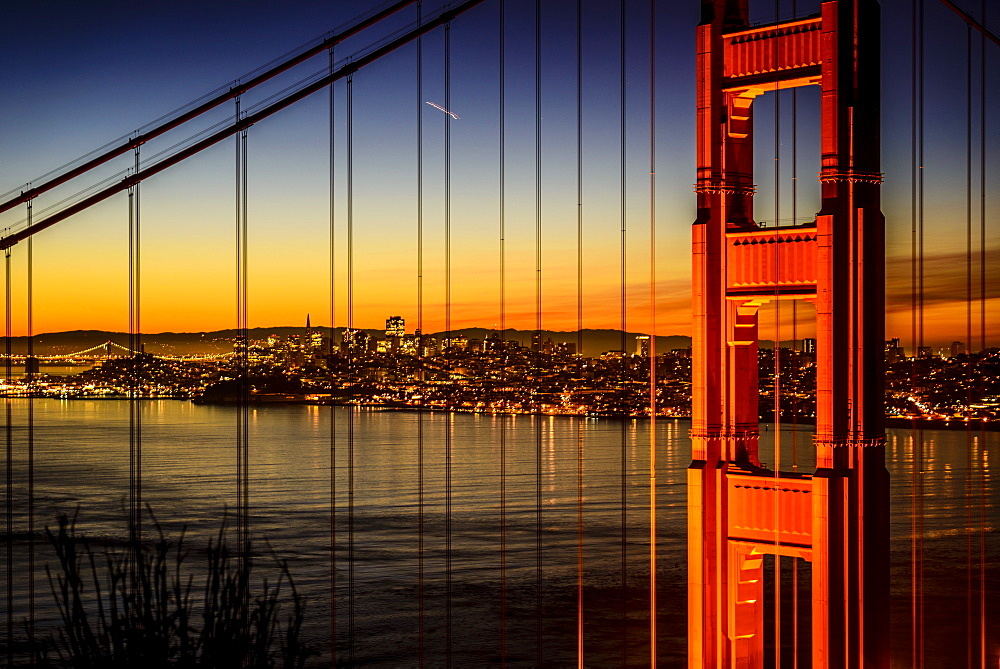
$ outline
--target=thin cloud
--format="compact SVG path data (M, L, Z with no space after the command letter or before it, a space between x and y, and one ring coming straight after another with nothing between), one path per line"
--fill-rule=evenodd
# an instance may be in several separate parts
M922 265L924 278L922 296L925 309L939 306L964 304L969 294L968 271L968 259L964 251L924 255ZM887 312L911 312L913 291L911 257L895 256L886 259L886 302ZM985 294L981 291L980 276L981 263L979 251L973 250L971 266L972 273L971 294L973 301L977 302L981 299L992 300L1000 297L1000 277L993 268L1000 267L1000 247L987 248L985 262L986 271Z

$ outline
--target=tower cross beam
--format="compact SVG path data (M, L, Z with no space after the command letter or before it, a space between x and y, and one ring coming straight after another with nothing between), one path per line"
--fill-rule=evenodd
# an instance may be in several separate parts
M888 667L888 477L885 467L883 412L884 223L879 203L879 18L876 0L825 0L819 16L751 28L748 23L747 0L703 0L703 19L697 34L698 108L698 217L693 227L694 322L692 404L692 463L688 471L689 581L689 667L764 667L764 576L761 557L768 554L812 561L812 667L844 669ZM817 375L816 471L807 477L768 470L758 457L758 312L761 305L773 299L807 299L816 307ZM765 229L753 217L753 109L755 99L770 92L801 85L821 86L821 209L811 225Z

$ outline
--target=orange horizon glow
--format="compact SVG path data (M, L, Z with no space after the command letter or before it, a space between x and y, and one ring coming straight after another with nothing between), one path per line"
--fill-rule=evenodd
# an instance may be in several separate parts
M69 245L76 250L49 255L45 236L34 243L34 334L81 330L128 331L127 255L71 230ZM143 267L141 322L143 333L210 332L236 328L235 282L227 254L219 264L217 248L166 249L160 258L149 252ZM382 329L388 315L402 315L410 333L420 325L425 333L447 331L443 270L439 266L425 270L422 318L418 312L416 270L398 251L369 267L355 268L352 294L353 314L348 314L347 280L344 262L338 267L335 326ZM330 324L329 260L325 243L299 252L283 246L252 258L249 291L249 325L253 328L294 327L304 324L307 313L315 326ZM535 330L538 322L533 268L523 252L508 262L505 303L501 313L499 272L493 248L486 253L454 253L460 259L453 263L450 330L469 328ZM965 273L954 275L955 266L964 267L964 255L942 253L925 258L924 344L938 348L962 340L972 351L981 348L978 285L971 304L965 301ZM690 260L686 255L671 264L665 250L658 256L656 332L657 336L690 336L691 320ZM548 279L542 283L542 330L571 333L578 329L576 267L564 251L544 268ZM583 280L583 329L621 329L623 321L620 265L617 260L599 262L601 271L589 271ZM906 348L914 346L909 257L887 257L886 338L899 337ZM627 331L651 334L648 262L630 270L623 325ZM794 328L790 303L780 305L780 326L774 326L773 306L762 310L761 338L787 340L812 336L814 315L810 304L797 304ZM12 257L12 336L27 335L25 262L23 248L15 247ZM988 316L997 312L999 297L995 280L986 286L986 347L1000 340L1000 322ZM687 245L669 255L687 254ZM171 251L185 255L181 263ZM101 258L88 268L93 257Z

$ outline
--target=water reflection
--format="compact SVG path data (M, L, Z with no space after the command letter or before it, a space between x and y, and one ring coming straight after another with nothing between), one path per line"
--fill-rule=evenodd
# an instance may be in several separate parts
M304 406L255 407L250 424L251 532L266 539L289 564L310 604L307 640L318 649L315 666L329 664L331 452L335 449L337 587L336 614L341 621L347 614L347 532L348 480L353 476L355 660L367 666L412 665L418 652L418 531L420 515L418 444L423 446L424 644L428 664L440 664L445 622L445 432L451 441L453 663L465 667L498 661L500 649L500 516L501 430L505 434L507 645L511 666L533 666L537 661L536 601L537 446L541 445L543 607L542 654L547 665L573 665L578 651L578 504L583 504L583 640L588 665L620 665L623 649L629 663L648 665L648 425L647 421L371 411ZM970 635L965 613L971 603L978 621L979 533L985 524L989 616L995 626L997 601L996 505L990 489L989 455L999 447L997 433L890 431L887 442L887 465L892 476L892 573L894 657L910 657L912 530L921 526L927 666L946 666L953 643ZM80 507L80 531L105 540L124 539L124 503L128 490L128 405L122 401L35 401L36 526L52 525L57 514ZM169 533L185 528L195 549L215 533L223 509L236 503L236 409L165 400L142 403L144 495ZM659 657L666 667L683 663L686 650L686 470L691 456L686 423L661 419L656 422L658 446L658 545ZM26 401L12 401L13 491L17 617L23 617L27 600L23 532L26 527ZM761 437L761 460L808 472L815 466L809 429L782 427L776 454L773 424ZM38 558L39 620L51 626L57 614L48 601L44 565L54 561L43 546ZM338 625L338 648L342 654L349 643L346 625ZM582 499L578 487L578 448L583 448ZM347 459L349 433L354 432L353 464ZM914 451L922 451L922 469L914 469ZM1000 638L994 625L987 638Z

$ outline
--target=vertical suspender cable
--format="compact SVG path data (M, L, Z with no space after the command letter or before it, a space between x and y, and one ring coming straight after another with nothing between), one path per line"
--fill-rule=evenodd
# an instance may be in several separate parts
M346 84L346 128L347 247L347 328L351 336L348 348L348 377L353 385L355 381L354 361L362 340L354 327L353 299L354 279L353 252L353 199L354 195L353 180L353 73L348 76ZM355 658L355 544L354 527L355 457L354 430L356 401L353 396L348 403L348 562L348 662L353 666ZM357 391L352 388L352 396Z
M237 504L236 513L238 553L238 572L244 577L250 567L248 471L249 405L250 394L249 379L247 314L248 263L247 240L247 129L242 129L236 136L236 220L235 241L236 247L237 349L236 353L237 381L237 402L236 469ZM249 638L250 631L249 610L249 595L245 579L241 578L236 595L242 638ZM241 119L240 98L236 97L236 123Z
M980 187L980 256L979 260L980 342L980 353L981 361L985 361L986 341L986 158L986 46L985 34L981 32L980 43ZM980 624L980 666L986 667L986 500L987 488L986 469L983 462L979 462L980 482L979 508L980 516L979 529L980 567L979 602ZM982 423L980 434L980 453L984 453L986 442L985 423ZM986 24L986 0L982 0L980 11L981 21ZM983 367L981 362L979 378L984 379Z
M621 587L620 599L621 665L627 666L627 457L627 446L628 386L629 364L626 341L627 313L627 238L626 209L627 205L626 162L627 153L626 132L626 0L620 0L620 48L619 52L620 82L620 221L621 259L620 296L621 362L619 391L620 435L620 563L619 567Z
M243 387L245 380L243 351L246 344L240 337L242 318L242 243L242 217L241 178L241 138L239 132L235 136L235 240L237 339L234 361L237 385L235 393L236 397L236 469L235 474L236 492L235 507L238 556L242 561L243 553L243 543L241 510L242 496L242 440L243 432L242 411ZM239 96L234 99L235 109L234 123L239 123L241 102Z
M918 351L925 347L925 283L924 250L925 227L924 222L924 117L925 82L925 0L919 0L918 45L918 76L919 80L918 95L918 133L917 228L917 256L918 270L917 317ZM918 430L917 447L917 510L918 530L917 535L918 551L918 668L923 669L925 658L924 550L924 481L923 470L924 447L923 430L921 426Z
M798 570L799 558L792 558L792 669L798 669L799 603ZM797 214L797 171L798 165L797 142L797 88L792 88L792 225L798 225ZM798 300L792 300L792 349L799 352L792 354L796 364L794 376L797 389L801 381L801 369L800 348L796 349L798 338L797 307ZM791 432L792 470L797 473L798 465L797 453L798 427L798 403L793 403ZM792 0L792 13L794 18L798 18L796 1Z
M330 508L329 512L330 526L329 530L330 570L329 594L330 598L329 620L330 628L330 662L332 666L337 666L337 617L336 613L337 597L336 587L337 583L337 529L336 514L337 492L337 438L336 434L337 420L337 406L331 401L330 407L329 446L330 475L329 488ZM335 156L335 85L331 83L329 89L329 145L328 149L329 173L329 232L330 330L327 353L328 369L334 366L334 343L336 327L336 275ZM329 51L329 71L333 72L335 61L334 50L332 46ZM330 371L330 379L332 384L334 374Z
M29 599L28 622L28 641L34 640L35 614L35 542L34 531L35 527L34 488L34 419L35 369L33 326L33 236L27 239L27 362L28 395L27 408L27 451L28 483L27 487L28 539L28 555L27 582ZM31 226L32 210L32 203L30 199L27 203L27 224ZM38 662L37 653L34 642L32 643L31 654L32 662Z
M911 358L909 368L909 386L912 388L917 375L916 371L917 357L917 209L916 203L917 181L917 149L918 81L917 77L918 65L918 40L919 0L912 0L911 62L911 210L910 313ZM910 497L911 507L911 566L911 666L918 666L918 637L917 621L918 617L917 596L917 521L916 510L917 500L916 423L912 427L911 438L912 460Z
M915 174L912 197L914 206L915 238L914 260L916 289L914 300L916 306L913 325L917 349L917 359L926 356L924 323L925 311L925 289L924 245L925 236L924 213L924 128L925 68L925 6L923 0L919 0L916 5L914 58L915 62ZM924 549L923 543L924 527L924 442L923 427L917 426L914 437L914 478L915 482L914 555L915 606L914 621L915 627L914 666L923 668L925 659Z
M506 16L504 0L499 1L499 147L499 176L498 181L499 213L499 289L500 305L499 339L496 343L500 369L500 383L504 390L504 400L501 408L500 429L500 556L500 662L506 667L507 653L507 512L506 506L507 486L507 458L506 437L508 405L506 401L506 374L508 351L506 341L506 280L505 257L505 227L506 223L505 196L506 135L505 128L505 77L506 71L505 20Z
M453 411L450 392L445 430L445 585L446 592L445 623L445 656L446 666L452 666L453 621L452 600L453 577L452 570L452 445ZM445 327L449 344L448 348L452 350L451 313L451 121L451 116L446 114L444 120L444 201L445 255ZM445 109L451 109L450 40L451 25L449 21L444 27L444 87ZM449 362L453 350L448 353Z
M972 91L973 57L972 26L967 24L966 47L966 89L966 237L966 332L965 340L967 344L966 358L963 366L967 370L971 370L972 327L973 319L972 308L973 304L972 257L973 236L972 231L973 188L972 181L972 138L973 130ZM973 570L972 531L973 456L974 440L970 412L973 396L972 384L966 381L965 411L966 463L965 504L966 518L965 530L966 540L966 579L967 583L966 606L967 666L972 669L975 646L973 635Z
M243 129L237 134L236 141L237 219L236 223L238 352L236 357L238 370L237 425L237 530L241 570L249 567L249 528L248 461L249 405L250 390L249 383L247 300L248 279L247 220L247 130ZM248 606L247 593L243 588L240 605L244 607ZM240 103L237 97L237 122L240 118Z
M142 373L144 363L140 338L140 184L136 183L128 192L129 216L129 346L131 353L129 384L129 455L130 469L129 522L130 540L136 542L141 540L142 488L141 461L141 421L140 400L142 392ZM136 174L139 170L139 146L134 151L134 168Z
M650 527L650 667L657 667L657 478L657 443L656 422L657 412L656 389L656 338L657 334L656 319L656 205L655 180L656 162L655 144L656 140L655 41L655 0L650 0L649 7L650 72L649 77L650 95L650 147L649 151L650 193L650 221L649 225L650 267L650 285L649 394L649 459L650 479L649 483Z
M542 135L541 66L541 0L535 0L535 9L535 175L535 331L532 356L536 370L542 370L542 177L541 139ZM542 417L540 396L536 394L534 404L535 472L535 543L536 581L535 585L536 645L536 660L538 666L543 666L543 562L542 539Z
M141 361L134 345L135 268L134 241L135 225L134 186L127 190L128 222L128 326L129 330L128 343L130 358L127 363L127 376L125 384L128 398L129 418L129 471L128 514L129 550L134 552L138 550L136 507L136 443L135 409Z
M242 196L242 150L241 133L236 133L235 138L235 237L237 340L234 361L237 381L236 396L236 523L238 554L241 564L244 557L244 544L242 511L243 485L242 473L243 417L242 409L244 396L243 389L246 383L245 362L245 353L246 343L242 338L243 307L242 256L243 201ZM235 99L235 123L239 122L241 116L240 109L240 97Z
M798 225L797 210L797 88L793 88L791 93L792 101L792 145L791 156L792 166L791 170L792 190L792 225ZM792 558L792 669L798 669L798 635L799 625L798 614L799 610L798 601L798 558ZM795 369L793 373L797 389L800 393L800 351L797 347L798 336L797 321L797 300L792 300L792 358L795 362ZM792 472L797 472L798 403L793 402L791 421ZM796 1L792 0L792 17L798 19Z
M919 161L920 157L919 147L920 133L921 70L922 0L913 0L912 52L911 57L911 106L912 110L911 125L911 323L912 354L910 382L911 388L915 379L921 344L918 325L920 319L919 306L920 273L919 260L919 223L918 195L921 178ZM922 435L918 424L914 424L911 438L912 454L911 493L911 666L920 667L920 619L919 536L918 508L920 503L919 479L921 440Z
M7 387L5 394L6 476L6 532L8 539L6 543L6 580L7 592L6 601L7 623L7 656L8 666L14 666L14 631L15 627L14 598L13 525L13 450L12 399L10 386L12 379L11 284L11 253L9 247L5 252L5 383Z
M129 421L129 447L128 542L129 549L134 565L139 557L137 506L136 427L135 421L136 415L137 394L139 390L139 382L141 359L134 346L135 268L135 225L134 186L128 189L127 199L128 211L128 237L129 241L128 258L128 294L129 330L128 345L130 357L127 363L128 375L125 383L128 395Z
M244 372L242 418L242 470L241 475L243 482L241 506L241 514L243 522L243 542L245 555L249 555L250 546L249 513L249 414L250 410L249 403L250 388L249 373L248 292L248 148L247 138L248 132L245 128L241 133L240 142L242 157L241 189L242 209L242 230L241 277L242 287L241 296L242 310L241 339L243 343L243 368Z
M577 152L576 156L577 180L577 375L581 379L583 350L583 156L582 95L583 83L582 60L582 0L576 0L576 53L577 97L576 101L577 123ZM576 421L577 429L577 667L581 669L585 666L584 621L584 553L583 494L584 453L583 442L583 421L579 417Z
M416 110L417 116L416 149L417 201L416 205L417 239L417 354L419 362L421 379L424 369L423 320L423 61L422 36L417 38L417 57L416 61L417 89ZM424 526L425 522L424 475L424 412L418 409L417 416L417 507L418 541L417 552L418 662L419 667L425 667L425 549ZM418 25L422 22L422 2L417 2ZM421 405L425 392L421 391Z
M776 502L780 497L780 462L781 393L782 389L781 356L781 316L779 287L781 261L780 244L773 244L774 254L774 325L772 390L773 394L773 420L774 486L773 493L776 501L774 505L775 545L780 546L781 504ZM781 226L781 173L780 169L781 125L781 90L776 88L774 92L774 228ZM775 658L776 667L781 665L781 556L777 551L774 556L774 624ZM780 22L780 0L775 0L775 21Z

